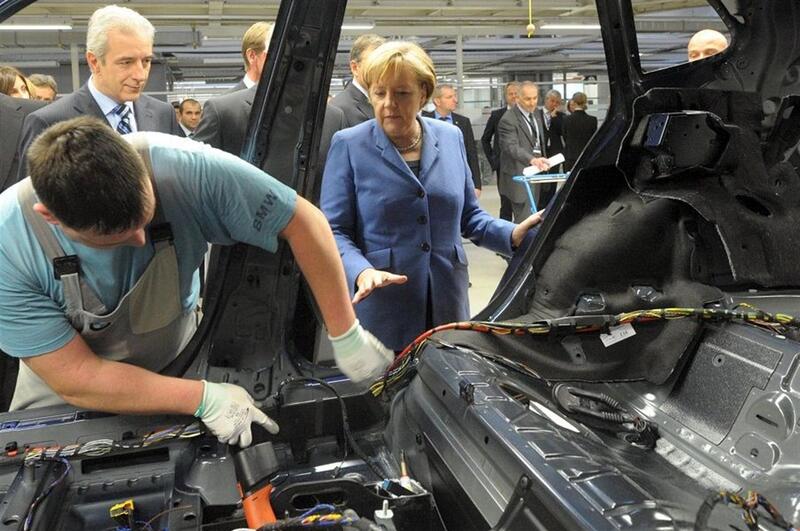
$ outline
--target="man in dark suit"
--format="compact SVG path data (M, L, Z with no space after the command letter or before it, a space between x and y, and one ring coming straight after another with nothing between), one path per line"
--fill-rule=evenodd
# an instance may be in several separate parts
M549 90L545 95L543 108L537 109L537 113L540 117L545 129L544 133L545 143L545 150L549 157L562 153L564 149L563 134L563 120L566 114L561 111L563 101L561 93L556 90ZM547 184L538 185L540 189L540 195L537 199L537 204L546 205L555 194L556 190L556 183L545 183ZM562 173L563 169L562 165L558 165L550 169L549 173Z
M345 120L345 128L354 126L367 120L374 118L374 112L368 96L360 70L360 66L366 59L372 51L385 42L383 38L374 34L364 34L355 40L350 52L350 67L353 78L343 91L335 96L329 103L343 111Z
M19 139L24 118L30 113L45 106L47 102L43 101L9 97L4 94L0 94L0 143L3 147L0 151L0 191L4 190L17 181L19 161L19 154L16 149Z
M571 170L586 145L597 130L597 118L586 113L587 101L587 95L581 92L576 92L572 97L571 101L574 109L572 113L564 119L563 126L563 135L565 143L564 153L566 170Z
M548 156L545 143L544 126L541 113L535 113L538 100L538 87L532 82L526 81L521 84L516 106L504 114L498 123L498 132L501 149L500 164L500 174L498 180L499 191L510 199L515 223L519 223L530 215L530 206L524 184L513 181L514 176L521 175L524 168L533 164L545 172L550 168L546 160ZM545 205L540 199L540 187L534 186L534 198L539 208Z
M192 138L201 118L202 112L202 107L199 101L192 98L186 98L181 101L179 107L178 120L181 136Z
M241 80L231 89L227 92L234 92L252 87L258 83L261 77L266 60L269 46L274 28L273 24L267 22L261 21L250 26L243 36L241 47L245 70L245 74Z
M18 151L14 149L17 144L23 121L27 114L46 105L47 101L42 101L10 97L4 94L0 94L0 146L4 146L0 150L0 191L4 190L11 185L16 182L19 162ZM0 412L7 411L13 396L19 363L18 359L8 356L0 350Z
M451 84L440 84L435 87L432 96L432 100L435 106L435 110L431 112L423 111L422 116L438 119L453 124L461 130L465 144L467 160L472 176L476 197L480 197L482 182L477 150L471 123L468 117L452 112L457 108L458 98L456 89Z
M210 99L205 102L201 119L194 133L193 139L207 144L235 155L240 156L245 137L250 113L257 89L257 84L249 88L235 92L227 93Z
M207 100L203 108L202 118L192 138L240 157L244 142L250 114L257 89L256 85L244 90L226 94ZM318 175L322 175L322 169L333 134L343 128L344 114L340 109L327 105L320 143L318 164L319 168Z
M154 28L149 21L131 9L112 5L97 9L88 22L86 58L93 76L76 91L28 115L24 121L19 151L21 161L35 137L50 125L82 115L91 115L107 121L110 126L122 134L139 131L155 131L178 135L179 129L174 110L170 104L142 94L148 78L153 54ZM19 179L25 178L25 165L20 163Z
M486 124L481 140L484 153L489 161L492 170L496 173L499 181L500 161L500 151L499 139L497 133L497 126L504 113L515 106L518 94L519 86L519 82L513 81L506 84L505 89L505 94L506 106L493 110ZM513 215L511 203L507 196L501 194L500 197L501 204L499 218L511 221Z

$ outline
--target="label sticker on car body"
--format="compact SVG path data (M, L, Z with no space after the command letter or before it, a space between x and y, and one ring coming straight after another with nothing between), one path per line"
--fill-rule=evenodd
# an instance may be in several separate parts
M609 333L600 334L600 339L606 348L607 347L634 336L636 333L633 327L630 323L609 327Z

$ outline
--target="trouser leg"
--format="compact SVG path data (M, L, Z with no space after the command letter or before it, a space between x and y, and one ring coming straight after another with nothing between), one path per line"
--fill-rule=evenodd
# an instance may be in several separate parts
M503 219L508 221L512 221L513 212L511 200L506 196L500 193L500 211L499 215L500 219Z
M529 203L526 201L521 203L512 202L513 219L514 223L519 223L521 222L531 215L530 207Z

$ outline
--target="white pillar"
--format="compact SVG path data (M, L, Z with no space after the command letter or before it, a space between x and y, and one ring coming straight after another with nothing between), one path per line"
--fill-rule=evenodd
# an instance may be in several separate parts
M80 86L79 64L79 58L78 47L77 43L72 43L70 46L71 72L72 76L72 87L73 92L78 90Z
M463 67L463 37L461 33L459 33L456 38L456 61L457 81L457 85L460 91L463 93L463 74L464 76Z

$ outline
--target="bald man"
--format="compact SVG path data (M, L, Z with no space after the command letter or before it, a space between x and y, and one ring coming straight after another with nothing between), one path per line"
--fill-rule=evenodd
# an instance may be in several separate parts
M728 47L728 42L725 36L721 33L717 31L709 29L704 29L693 35L688 44L688 61L696 61L720 53Z

